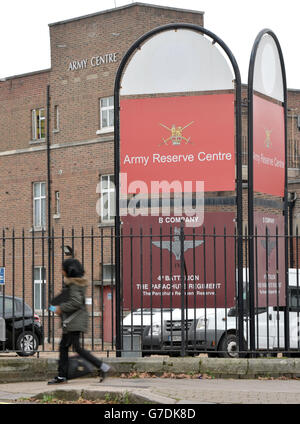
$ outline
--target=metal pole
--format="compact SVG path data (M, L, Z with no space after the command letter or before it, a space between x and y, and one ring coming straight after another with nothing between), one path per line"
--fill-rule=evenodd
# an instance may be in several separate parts
M238 277L238 334L239 351L245 351L244 340L244 325L243 314L244 310L243 299L243 201L242 158L242 130L241 107L241 79L239 70L236 64L235 73L236 71L236 158L237 166L236 164L237 172L236 186L237 204L237 243Z
M180 248L181 254L180 258L181 258L180 262L181 274L181 356L184 357L185 355L185 324L186 326L185 319L185 270L184 249L184 224L185 223L181 222L180 233Z
M51 250L52 246L51 239L51 181L50 158L50 87L48 84L47 89L47 186L48 208L48 235L47 239L48 243L48 300L50 301L53 295L51 288ZM51 327L51 315L49 310L48 312L48 343L50 343Z
M250 60L248 76L248 240L249 262L249 308L250 330L250 351L254 353L255 347L255 295L254 272L255 261L254 260L254 202L253 179L253 85L254 69L257 47L251 51L252 52ZM255 356L251 352L251 357Z
M284 322L285 320L285 350L288 351L290 347L290 339L289 316L289 274L288 251L289 247L288 232L288 158L287 135L287 95L286 76L284 63L282 54L281 49L278 42L278 47L280 55L281 64L283 76L284 96L284 123L285 131L284 129L285 143L285 179L284 202L284 225L285 247L285 292L286 304Z
M121 357L122 344L121 331L121 274L121 270L120 263L121 259L120 242L120 224L121 226L120 217L120 190L119 192L120 178L119 174L120 172L120 128L119 113L120 109L119 102L119 91L120 79L119 82L115 84L114 97L114 118L115 132L114 155L115 182L116 188L116 205L115 228L115 249L116 289L116 356Z

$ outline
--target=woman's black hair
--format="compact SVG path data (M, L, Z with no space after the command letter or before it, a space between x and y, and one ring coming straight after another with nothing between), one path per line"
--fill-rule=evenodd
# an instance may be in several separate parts
M77 259L69 258L64 261L62 265L63 270L66 272L67 277L72 278L81 277L83 276L85 272L82 265Z

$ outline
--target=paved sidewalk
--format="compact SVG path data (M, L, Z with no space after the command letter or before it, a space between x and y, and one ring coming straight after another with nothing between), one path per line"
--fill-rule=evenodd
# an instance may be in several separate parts
M11 383L0 385L0 402L11 402L21 398L28 398L38 394L58 390L70 390L94 392L115 393L127 392L160 404L275 404L300 404L300 382L296 380L235 380L213 379L180 379L158 378L136 378L132 379L111 377L100 384L97 378L77 379L62 385L54 386L48 386L46 381L40 382Z

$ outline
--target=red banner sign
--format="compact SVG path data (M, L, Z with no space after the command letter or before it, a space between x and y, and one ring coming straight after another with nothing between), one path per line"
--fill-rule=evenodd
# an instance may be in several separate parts
M131 309L157 307L167 308L174 307L181 308L182 294L180 223L181 217L170 216L166 217L129 217L123 217L123 253L127 255L122 267L123 277L123 284L124 308ZM186 271L184 278L184 303L187 308L213 307L230 307L234 305L235 300L235 262L234 213L217 212L205 213L204 226L197 228L185 227L184 252ZM183 217L187 222L192 218ZM223 235L226 226L226 237Z
M166 181L170 183L178 180L181 184L181 192L185 192L184 187L184 181L204 181L204 191L235 191L235 151L234 98L233 94L220 94L216 95L130 99L121 100L120 125L121 152L120 159L120 172L127 175L127 181L121 185L121 193L136 193L136 181L142 181L146 184L139 186L139 192L144 194L164 192L164 188L159 188L157 182Z
M255 303L257 307L276 306L285 306L285 259L283 253L285 249L284 232L284 217L272 214L254 213L255 228L257 229L257 236L255 246L255 257L257 260L255 264L256 268L255 275ZM276 227L279 229L276 238Z
M284 197L285 169L285 151L284 118L284 108L281 106L254 95L253 102L254 102L253 152L254 191L281 197Z

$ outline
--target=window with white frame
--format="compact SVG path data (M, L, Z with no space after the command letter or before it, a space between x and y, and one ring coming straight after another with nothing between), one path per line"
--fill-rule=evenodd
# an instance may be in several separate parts
M34 267L34 309L37 310L42 310L46 308L46 271L44 267Z
M109 223L113 221L115 216L115 192L114 175L102 175L101 178L101 221L104 223Z
M41 140L45 140L45 110L44 108L40 108L38 109L33 109L32 112L32 140L35 141Z
M113 131L114 129L114 99L112 95L111 97L101 98L100 101L100 132L106 132Z
M44 182L36 182L34 183L33 184L33 224L35 229L38 229L45 228L46 224L46 183Z

